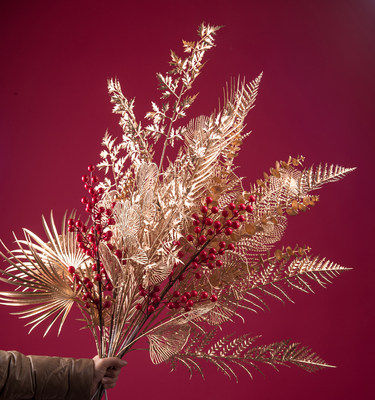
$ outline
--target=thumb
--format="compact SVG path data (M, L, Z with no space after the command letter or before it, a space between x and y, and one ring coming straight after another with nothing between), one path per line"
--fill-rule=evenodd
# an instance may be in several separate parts
M109 358L105 358L101 359L102 365L104 367L107 369L110 368L117 368L119 369L126 365L127 363L126 361L121 359L117 357L107 357Z

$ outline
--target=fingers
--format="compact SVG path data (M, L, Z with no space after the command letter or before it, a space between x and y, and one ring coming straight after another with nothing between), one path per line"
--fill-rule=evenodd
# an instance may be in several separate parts
M106 389L114 388L116 386L117 378L117 377L114 379L108 377L104 377L102 380L103 387Z
M105 389L107 389L115 387L119 375L122 367L128 363L123 360L116 357L101 358L97 356L93 357L94 365L94 384L95 388L100 381L102 383Z

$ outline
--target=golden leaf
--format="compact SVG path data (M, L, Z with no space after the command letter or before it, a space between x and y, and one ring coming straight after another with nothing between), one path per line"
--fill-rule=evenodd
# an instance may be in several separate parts
M190 333L190 325L183 325L170 323L155 329L151 334L147 335L149 341L150 349L149 347L151 361L155 364L159 364L166 361L182 349L188 340Z
M277 249L274 254L277 260L279 260L279 261L283 259L283 254L281 250L279 249Z
M254 225L252 224L246 224L245 227L246 232L250 235L254 235L256 233L256 229Z

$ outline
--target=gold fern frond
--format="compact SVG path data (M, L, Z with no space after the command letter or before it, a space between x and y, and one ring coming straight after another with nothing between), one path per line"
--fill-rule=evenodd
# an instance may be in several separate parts
M306 293L314 293L312 284L315 283L324 287L335 277L341 272L351 269L337 264L323 258L315 257L311 258L308 254L300 255L286 252L283 255L280 251L275 257L271 257L267 260L262 260L255 265L253 265L252 272L249 277L247 294L251 296L248 300L253 304L264 305L263 295L269 295L283 302L285 300L292 301L286 291L287 289L294 288Z
M226 336L214 342L212 340L216 333L214 329L214 335L210 336L210 343L205 342L205 350L197 344L205 338L205 334L198 334L195 340L195 346L184 349L169 360L174 371L179 361L188 368L191 374L196 367L198 360L205 360L214 365L222 372L230 378L232 377L238 382L238 378L233 368L239 366L252 378L252 369L261 372L260 365L268 365L278 370L278 366L284 366L295 365L309 372L315 372L322 369L332 367L309 348L298 343L293 343L289 341L285 341L274 343L267 345L254 345L254 342L260 338L260 336L252 337L249 335L243 335L235 338L231 335Z

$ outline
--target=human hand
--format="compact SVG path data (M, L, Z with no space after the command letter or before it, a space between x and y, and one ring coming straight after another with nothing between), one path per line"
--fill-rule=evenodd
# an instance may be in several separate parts
M104 388L107 389L115 387L121 368L127 364L127 362L117 357L100 358L98 355L93 358L94 364L94 373L93 384L91 394L92 395L96 392L98 384L102 383Z

